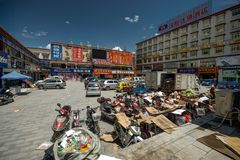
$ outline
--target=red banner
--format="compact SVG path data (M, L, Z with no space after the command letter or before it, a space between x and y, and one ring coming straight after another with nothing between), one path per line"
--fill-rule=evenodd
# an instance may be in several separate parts
M218 68L216 67L200 67L199 69L198 67L198 71L199 75L201 73L217 73L218 72Z
M108 54L108 58L110 59L108 59L111 63L116 64L132 65L133 58L131 53L127 52L117 51L109 51Z
M83 56L83 49L80 47L73 47L72 50L72 59L73 61L82 62Z
M101 74L112 74L112 70L102 69L94 69L93 72L94 75Z

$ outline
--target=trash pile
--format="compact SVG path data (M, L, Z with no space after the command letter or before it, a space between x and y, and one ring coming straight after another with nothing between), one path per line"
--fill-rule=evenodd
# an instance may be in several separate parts
M66 132L62 138L57 140L54 144L54 156L56 160L61 159L69 159L73 160L78 159L96 159L99 157L101 149L100 142L99 138L91 132L89 130L82 128L74 128Z
M102 97L98 101L101 107L101 115L103 120L111 121L114 125L115 133L122 143L124 147L131 144L131 139L136 139L135 143L142 140L137 136L139 136L143 139L149 138L164 131L165 132L170 134L174 131L177 126L180 126L190 122L195 119L204 116L210 112L210 111L214 111L214 100L212 100L208 94L201 94L201 95L190 89L188 89L180 92L175 91L168 95L163 92L159 91L154 91L142 94L136 94L134 95L130 94L116 95L112 101L106 98ZM112 135L109 133L104 135L101 139L107 142ZM111 142L116 139L111 138ZM126 142L126 139L129 139L129 142ZM130 135L129 132L133 132Z

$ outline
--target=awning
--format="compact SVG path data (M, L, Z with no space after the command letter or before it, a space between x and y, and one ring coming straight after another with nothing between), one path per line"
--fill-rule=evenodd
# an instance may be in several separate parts
M32 79L32 77L19 73L15 71L13 71L9 73L2 76L1 79L6 80L27 80Z

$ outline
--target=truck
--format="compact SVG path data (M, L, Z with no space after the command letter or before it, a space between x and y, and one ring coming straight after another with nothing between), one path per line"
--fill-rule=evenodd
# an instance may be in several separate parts
M152 87L157 89L161 89L163 91L167 92L171 92L177 90L193 89L197 89L199 87L198 83L198 79L196 75L195 74L191 74L173 73L169 73L162 71L158 71L154 72L146 73L146 75L145 79L147 87Z

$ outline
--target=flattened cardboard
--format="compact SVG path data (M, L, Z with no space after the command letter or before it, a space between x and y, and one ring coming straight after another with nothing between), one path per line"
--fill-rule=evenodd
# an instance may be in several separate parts
M115 133L104 133L101 137L100 135L100 139L106 142L112 142L116 140L117 136Z
M126 129L128 128L131 123L131 122L128 117L127 117L125 113L117 113L116 116L117 119L120 124Z
M151 118L152 122L154 123L160 128L166 132L170 134L171 134L172 130L173 132L175 127L176 129L177 125L176 125L163 115L159 115L159 116Z
M240 138L236 137L222 136L217 136L217 138L223 142L225 144L232 149L240 156Z
M156 109L153 107L145 107L145 108L149 113L153 115L160 114L160 112Z

